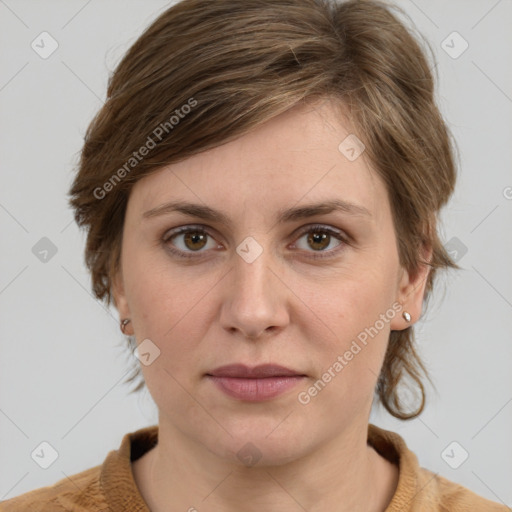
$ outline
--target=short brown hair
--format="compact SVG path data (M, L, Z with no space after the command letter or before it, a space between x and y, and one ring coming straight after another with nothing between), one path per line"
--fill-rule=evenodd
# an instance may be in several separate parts
M107 100L88 127L77 173L69 195L78 225L87 229L85 260L91 273L94 295L110 304L112 278L119 268L123 224L128 198L134 183L158 169L231 140L308 99L335 98L348 109L368 157L386 184L392 209L400 262L410 272L416 271L422 262L431 266L424 299L431 293L437 268L459 268L446 253L437 233L438 214L453 192L456 177L451 136L436 106L433 77L425 54L415 36L392 10L404 15L403 10L376 0L338 2L327 0L185 0L164 11L129 49L109 79ZM401 331L392 331L376 391L384 407L396 418L407 419L419 416L425 405L425 391L420 374L429 376L414 347L414 333L411 327ZM405 377L421 391L421 403L414 411L407 411L397 392ZM430 262L421 261L421 246L433 248ZM135 392L145 385L138 365L129 380L141 377Z

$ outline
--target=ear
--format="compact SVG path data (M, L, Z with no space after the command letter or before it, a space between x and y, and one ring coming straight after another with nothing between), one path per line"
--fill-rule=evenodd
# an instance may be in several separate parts
M111 293L114 300L114 304L119 313L120 321L124 319L131 319L131 315L130 310L126 296L124 284L120 268L113 277L111 282L112 288ZM133 326L131 322L126 325L125 330L125 335L134 335Z
M391 330L403 330L410 326L418 320L421 315L423 304L423 300L428 278L431 268L429 264L432 258L432 247L423 247L421 256L422 261L414 273L409 273L405 268L401 267L401 271L398 283L396 301L402 305L400 313L393 318L390 323ZM402 316L403 312L407 312L412 317L409 323Z

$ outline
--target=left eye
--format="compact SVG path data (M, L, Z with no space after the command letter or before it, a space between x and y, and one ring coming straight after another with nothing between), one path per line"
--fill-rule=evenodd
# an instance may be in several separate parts
M301 234L300 239L307 235L306 242L308 246L314 249L314 252L333 252L326 250L334 239L338 240L337 248L346 241L342 234L329 228L319 226L310 228Z
M181 257L188 258L194 257L195 253L206 252L201 249L207 248L208 238L214 239L207 231L200 227L183 227L170 232L166 233L163 240L171 252ZM299 241L305 237L306 243L314 251L307 251L307 247L305 248L306 252L327 253L332 253L338 251L337 247L344 245L347 241L343 234L330 228L319 226L312 226L301 232L298 239ZM334 238L339 242L334 249L326 250L331 244ZM317 257L328 257L322 253L317 255L312 255L313 258ZM213 242L209 249L213 249L219 245ZM175 239L180 240L181 236L181 245L171 241ZM299 243L295 242L292 246L297 247Z

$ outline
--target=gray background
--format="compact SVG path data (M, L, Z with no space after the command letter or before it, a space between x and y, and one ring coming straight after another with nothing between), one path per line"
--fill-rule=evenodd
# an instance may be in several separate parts
M0 259L0 500L12 497L102 463L109 450L117 449L124 434L157 422L156 410L147 392L131 396L122 384L129 366L115 311L108 311L91 297L89 276L83 264L84 237L73 222L66 198L86 127L104 100L108 73L141 32L170 3L161 1L44 1L0 0L0 34L2 49L0 66L1 156L0 221L2 236ZM510 369L512 357L512 221L512 66L512 1L451 1L403 0L399 2L435 49L440 80L439 102L461 150L458 190L443 215L442 239L457 251L462 271L450 273L438 282L437 296L417 326L418 346L439 392L428 386L428 407L420 418L405 423L394 419L378 407L372 413L371 422L402 435L423 466L490 499L512 505L512 378ZM60 455L48 469L41 469L30 456L43 440L49 442ZM43 30L49 32L60 46L45 60L30 47ZM41 261L31 250L45 236L58 250ZM451 32L456 31L470 44L466 51L454 59L464 43ZM450 467L461 461L462 448L470 455L457 469ZM451 45L451 57L441 45Z

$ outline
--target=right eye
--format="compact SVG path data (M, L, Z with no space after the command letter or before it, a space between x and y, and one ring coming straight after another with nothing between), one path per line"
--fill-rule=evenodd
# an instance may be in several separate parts
M163 241L172 253L183 258L192 258L197 256L193 253L204 253L203 248L207 246L208 241L208 237L213 238L203 227L184 226L170 231L167 231L164 236ZM218 247L218 244L212 244L211 248ZM171 240L175 240L176 238L180 243L171 242Z

